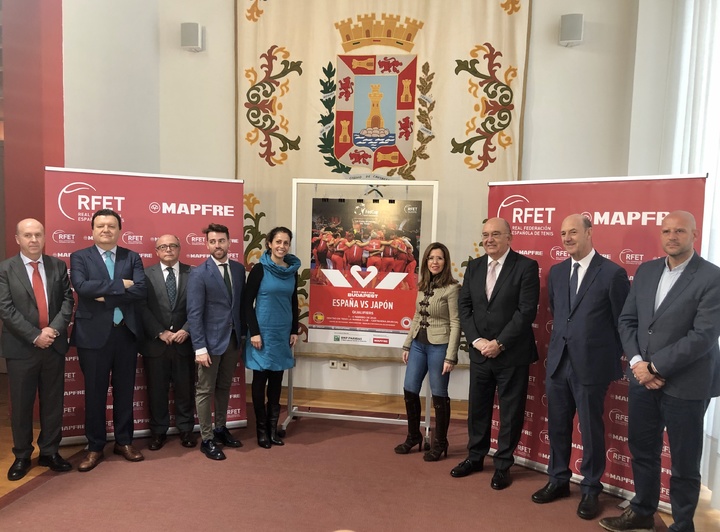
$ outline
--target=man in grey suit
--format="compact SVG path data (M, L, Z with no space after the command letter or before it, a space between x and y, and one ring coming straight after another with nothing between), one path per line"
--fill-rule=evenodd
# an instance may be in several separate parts
M73 467L57 453L61 437L63 407L65 354L68 350L67 329L71 319L74 302L66 265L63 261L43 254L45 234L42 224L34 219L25 219L17 224L16 239L21 253L0 263L0 319L3 323L2 339L2 356L6 358L10 392L14 461L7 474L9 481L21 480L30 468L33 449L33 412L36 392L39 396L41 430L37 442L40 452L38 464L59 472L68 471Z
M717 343L720 332L720 268L702 259L692 248L699 235L693 214L676 210L664 218L661 229L661 244L667 256L643 264L639 267L619 320L619 330L626 356L630 359L628 376L630 380L628 436L636 495L622 516L602 519L599 524L608 531L654 530L654 517L659 501L663 433L666 428L672 457L672 477L670 481L670 498L674 522L670 527L671 531L694 531L693 519L700 493L700 462L702 453L704 416L711 398L720 395L720 350Z
M617 331L618 319L630 287L627 273L623 268L596 252L592 240L593 227L588 217L574 213L563 220L560 233L564 247L570 257L550 269L548 280L548 300L554 320L547 358L548 427L550 442L549 482L531 497L538 504L548 503L570 494L569 483L571 476L570 464L574 418L577 411L582 435L583 458L580 470L584 478L581 483L582 496L576 514L583 519L594 519L599 512L598 496L603 487L600 480L605 470L605 432L603 416L606 393L611 382L622 377L622 345Z
M152 438L148 448L152 451L161 449L166 441L170 422L168 403L170 382L174 383L175 425L179 431L182 445L186 447L194 447L197 442L193 434L194 422L194 400L195 366L187 319L186 303L187 285L191 267L179 262L180 242L176 236L168 234L159 237L156 242L156 252L161 262L144 269L148 286L147 301L143 308L143 322L145 337L140 347L146 373Z
M245 268L241 263L229 259L228 253L230 245L229 231L226 226L214 223L202 230L206 237L206 244L211 256L203 263L192 270L189 278L187 296L187 313L193 347L195 351L195 360L198 365L198 381L196 391L196 407L202 437L201 452L213 460L224 460L226 456L220 446L241 447L242 443L231 435L226 426L228 404L233 375L239 359L242 330L240 312L245 284ZM213 431L212 402L215 407L215 427Z

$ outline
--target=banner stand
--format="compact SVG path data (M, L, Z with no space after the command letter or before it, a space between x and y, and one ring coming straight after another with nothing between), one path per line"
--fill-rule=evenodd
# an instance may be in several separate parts
M369 192L384 187L403 187L407 190L411 187L432 187L432 214L430 222L430 241L424 242L425 246L431 242L436 241L438 197L438 181L396 181L377 179L341 179L335 180L294 178L292 194L292 231L296 236L292 244L293 253L297 255L298 234L306 234L306 230L298 232L298 201L299 189L304 186L312 186L316 192L319 186L353 187L364 186ZM303 417L325 419L342 420L399 425L405 425L408 420L359 415L299 411L299 406L294 404L294 368L288 371L288 395L287 418L282 422L281 428L283 435L293 419ZM428 448L431 417L431 391L429 385L425 385L425 415L422 425L425 430L425 447Z

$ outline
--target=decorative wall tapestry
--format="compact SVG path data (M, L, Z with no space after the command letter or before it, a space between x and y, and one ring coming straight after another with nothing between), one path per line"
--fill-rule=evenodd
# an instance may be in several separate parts
M238 178L245 180L245 249L249 266L256 261L266 232L275 225L292 225L292 178L362 178L404 180L439 180L438 239L449 247L456 276L461 279L467 260L478 255L482 222L487 216L487 182L513 180L520 178L521 130L531 0L459 0L455 2L298 0L238 1ZM369 198L406 199L400 187L376 187L366 190ZM302 256L304 269L310 267L306 254ZM341 190L328 196L340 199Z

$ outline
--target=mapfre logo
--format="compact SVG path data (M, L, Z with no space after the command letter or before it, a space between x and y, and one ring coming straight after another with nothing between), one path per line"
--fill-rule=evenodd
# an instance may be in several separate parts
M188 233L185 238L187 244L194 246L205 246L205 235L198 235L195 233Z
M643 262L644 254L636 253L629 249L623 249L619 255L620 261L624 264L638 265Z
M142 245L143 241L144 235L139 235L129 231L122 234L122 240L125 244L130 245Z
M662 211L633 211L623 212L617 211L609 212L595 212L591 213L587 212L582 213L593 221L593 225L614 225L629 226L638 225L647 226L651 225L660 226L664 218L670 212Z
M497 211L497 217L501 217L507 220L512 224L549 224L553 222L552 217L553 213L556 209L553 207L529 207L530 202L525 196L519 195L511 195L502 200ZM504 209L510 209L509 213Z
M93 213L101 209L112 209L118 212L122 212L122 204L126 197L119 196L108 196L93 194L85 191L97 192L96 188L89 184L84 182L73 182L62 188L58 195L57 203L60 212L67 218L74 221L78 221L78 213Z
M57 230L52 233L52 239L55 243L62 244L75 244L75 234L67 233L63 230Z

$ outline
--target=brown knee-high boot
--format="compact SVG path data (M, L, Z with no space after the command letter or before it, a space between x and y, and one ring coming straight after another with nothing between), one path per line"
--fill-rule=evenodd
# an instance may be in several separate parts
M435 413L435 426L432 445L431 449L424 454L424 461L438 461L444 452L446 458L447 456L448 442L447 435L450 419L451 410L449 397L432 396Z
M419 395L404 389L404 397L408 423L408 433L405 441L395 447L394 451L398 454L409 454L415 446L418 445L418 452L421 450L424 439L420 430L421 404Z

